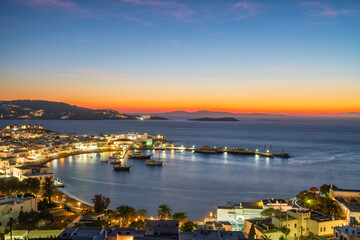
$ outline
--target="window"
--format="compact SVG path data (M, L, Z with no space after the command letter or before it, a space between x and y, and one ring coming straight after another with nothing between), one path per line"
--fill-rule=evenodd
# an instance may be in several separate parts
M320 232L322 232L322 228L320 228Z
M294 233L294 237L296 237L296 233Z
M296 222L294 225L295 229L297 226Z
M21 211L23 208L23 206L21 206Z
M324 233L326 231L326 227L324 227Z

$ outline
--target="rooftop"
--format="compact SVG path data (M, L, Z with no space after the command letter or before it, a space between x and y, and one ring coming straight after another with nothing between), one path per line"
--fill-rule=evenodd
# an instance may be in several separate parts
M345 233L349 235L360 235L360 227L336 227L335 230L337 230L337 231Z

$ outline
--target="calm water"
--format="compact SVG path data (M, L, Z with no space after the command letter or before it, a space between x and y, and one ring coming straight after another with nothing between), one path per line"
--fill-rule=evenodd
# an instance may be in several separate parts
M93 195L98 193L111 197L111 208L126 204L139 208L146 208L152 216L160 204L167 203L176 211L186 211L192 219L199 219L207 214L211 210L215 210L216 206L230 202L253 201L268 198L266 196L287 198L292 197L301 190L328 183L347 188L360 188L360 119L280 119L276 121L266 121L246 120L239 122L213 122L163 121L60 121L54 120L25 122L43 124L45 128L61 132L73 132L84 134L138 132L152 134L161 134L178 145L199 146L206 144L217 146L258 148L263 149L265 144L272 144L273 152L280 152L283 148L294 157L289 159L236 156L228 154L214 155L204 155L187 152L162 152L161 156L166 162L163 168L148 167L140 160L128 160L134 169L130 172L114 172L109 163L101 163L95 154L87 154L65 158L48 163L55 175L65 181L65 192L86 202L90 202ZM0 126L16 123L20 124L24 121L0 121Z

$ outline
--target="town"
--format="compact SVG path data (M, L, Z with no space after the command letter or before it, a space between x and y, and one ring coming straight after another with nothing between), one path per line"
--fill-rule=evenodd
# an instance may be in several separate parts
M95 194L91 200L94 205L89 205L70 197L58 190L67 184L57 177L44 164L51 160L84 153L114 152L120 164L129 152L141 157L145 157L143 150L154 150L189 151L210 154L214 153L255 154L265 157L273 157L271 152L262 152L239 149L215 148L204 146L200 148L193 147L176 146L161 135L152 136L145 133L104 134L89 136L54 132L46 129L41 125L24 125L5 126L0 132L0 235L2 239L44 239L48 238L67 239L121 239L125 240L138 239L177 239L181 240L200 239L220 240L225 239L280 239L284 240L327 239L341 240L346 239L360 239L360 190L345 189L325 184L319 187L312 187L289 199L272 198L268 196L253 202L240 202L219 207L201 220L191 221L185 212L175 212L166 203L159 206L156 216L149 216L147 209L137 209L123 204L115 209L108 209L111 199L100 194ZM278 157L290 157L283 153Z

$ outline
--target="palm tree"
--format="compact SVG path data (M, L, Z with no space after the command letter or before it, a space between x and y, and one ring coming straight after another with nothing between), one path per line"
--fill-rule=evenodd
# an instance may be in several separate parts
M139 209L137 212L137 217L141 219L143 218L147 218L146 217L148 214L147 210L143 209Z
M160 205L157 212L157 216L162 220L166 219L168 217L170 218L172 214L172 210L167 204L163 204L161 205Z
M45 195L48 199L48 202L51 203L51 197L53 194L53 185L54 183L50 177L46 177L45 180L43 187L43 192L44 190Z
M181 227L182 223L184 223L184 222L189 220L189 218L185 212L177 212L173 214L172 219L174 220L178 220L180 224Z
M116 210L118 214L118 217L121 218L121 225L124 226L128 226L130 220L134 220L132 219L136 218L136 209L127 205L122 205L118 207L117 206Z
M118 215L116 211L109 209L105 211L104 214L107 218L110 223L110 225L112 225L114 221L115 222L118 218Z

